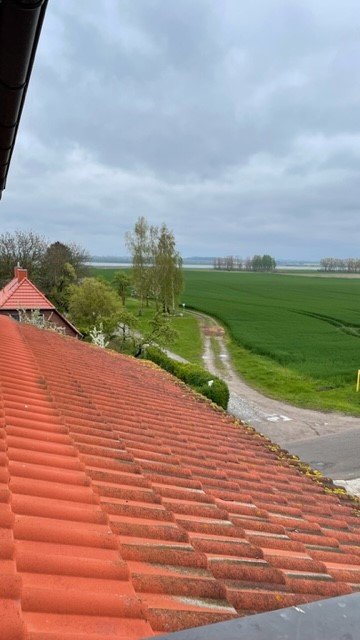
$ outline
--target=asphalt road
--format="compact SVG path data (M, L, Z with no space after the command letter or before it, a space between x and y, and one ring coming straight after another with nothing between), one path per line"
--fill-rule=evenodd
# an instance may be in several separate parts
M273 441L323 473L344 486L351 492L360 496L360 418L351 416L317 411L295 407L283 402L266 397L245 383L233 369L224 338L220 332L216 337L219 346L221 369L214 355L210 339L203 327L218 325L215 320L203 314L195 313L199 317L204 340L204 367L227 382L230 392L229 412L268 437Z
M360 477L360 429L349 429L338 434L331 434L304 440L294 441L286 445L290 452L297 455L303 460L308 463L314 468L319 470L325 475L329 476L334 479L348 480Z

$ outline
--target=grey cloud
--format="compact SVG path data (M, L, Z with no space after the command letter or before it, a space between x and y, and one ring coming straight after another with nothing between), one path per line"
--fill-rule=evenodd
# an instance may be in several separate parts
M214 2L210 0L166 2L159 0L105 0L98 2L64 0L50 3L4 199L1 204L3 228L32 227L56 239L77 240L96 253L124 253L123 236L138 215L145 215L155 223L165 222L174 229L183 254L199 254L271 252L278 257L316 258L329 253L344 256L355 252L360 240L358 223L360 144L359 122L360 88L358 77L360 50L357 28L360 16L360 6L352 0L343 5L330 0L255 0Z

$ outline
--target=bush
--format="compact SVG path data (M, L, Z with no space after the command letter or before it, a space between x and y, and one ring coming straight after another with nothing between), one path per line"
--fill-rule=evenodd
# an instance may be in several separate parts
M145 354L145 358L155 363L187 384L196 391L205 396L222 408L226 409L228 404L229 396L229 391L226 383L222 380L213 376L207 371L199 366L188 363L184 363L173 360L157 347L148 347ZM213 382L211 386L208 384L211 379Z

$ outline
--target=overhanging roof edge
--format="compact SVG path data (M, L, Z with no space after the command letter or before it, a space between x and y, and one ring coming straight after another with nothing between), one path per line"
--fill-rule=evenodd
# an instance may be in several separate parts
M1 96L0 103L0 198L5 187L10 164L30 78L47 5L49 0L3 0L0 4L0 89ZM9 45L12 41L16 46ZM18 20L19 15L22 19Z

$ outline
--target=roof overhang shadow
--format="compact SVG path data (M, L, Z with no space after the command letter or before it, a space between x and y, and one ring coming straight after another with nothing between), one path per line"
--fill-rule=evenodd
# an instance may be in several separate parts
M0 0L0 198L5 187L8 172L31 73L48 0Z

